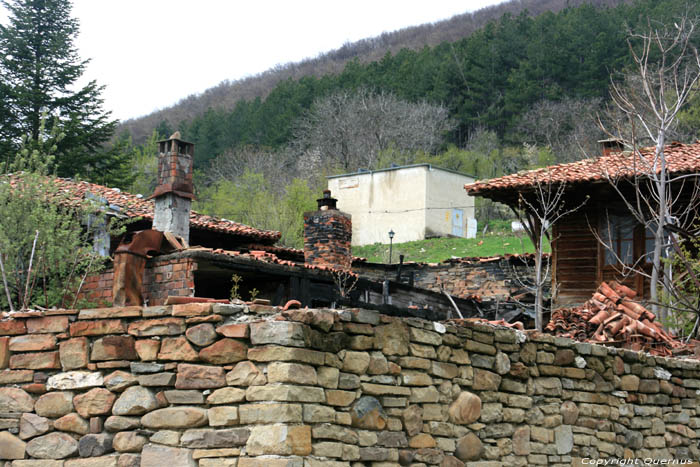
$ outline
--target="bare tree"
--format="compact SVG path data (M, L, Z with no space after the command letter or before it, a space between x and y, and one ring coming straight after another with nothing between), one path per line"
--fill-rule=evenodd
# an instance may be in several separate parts
M565 97L558 101L543 100L536 103L522 116L518 125L518 131L522 133L525 139L530 143L548 146L557 157L557 162L571 162L579 159L583 156L594 154L598 149L595 142L601 138L603 134L600 129L591 124L602 109L600 98L586 99Z
M452 128L447 108L425 102L413 103L401 100L389 93L377 93L362 89L354 93L342 91L316 101L308 114L297 123L293 145L299 154L318 159L325 165L330 163L347 171L362 168L375 169L380 153L391 148L406 153L426 152L433 153L442 143L443 134Z
M582 207L587 201L588 197L575 205L567 206L564 195L566 188L566 183L556 183L552 181L550 173L546 169L541 177L536 175L533 191L528 193L519 193L519 208L511 207L523 226L535 248L535 276L533 285L529 288L535 293L535 325L537 330L542 331L543 327L543 306L544 286L548 280L550 263L543 264L543 252L545 245L545 238L551 243L553 239L551 235L551 227L564 217L573 213Z
M628 32L628 44L635 65L633 74L620 81L612 80L611 95L616 108L626 118L609 125L600 124L609 136L622 140L631 153L633 177L620 177L618 173L605 173L614 188L623 200L631 215L644 227L653 231L654 247L651 253L650 294L654 312L665 318L666 308L660 309L659 285L668 291L671 286L669 276L662 280L662 252L673 243L667 226L690 227L684 222L693 222L692 216L688 216L688 181L697 175L672 175L669 171L665 150L669 133L673 130L679 111L695 90L700 74L700 58L693 42L698 21L685 16L669 26L650 21L644 32ZM650 141L654 147L650 150L640 150L639 141ZM633 194L629 195L629 188L623 186L625 181L630 182ZM634 272L645 274L643 268L637 267ZM696 191L692 189L691 206Z

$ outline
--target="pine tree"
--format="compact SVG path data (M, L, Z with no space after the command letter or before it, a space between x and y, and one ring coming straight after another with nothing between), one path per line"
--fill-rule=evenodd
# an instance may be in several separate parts
M0 27L0 90L3 100L0 122L0 134L5 145L0 145L0 161L9 163L14 157L23 137L28 134L34 141L40 138L41 118L44 113L49 116L48 132L55 125L59 125L65 134L56 151L57 174L62 176L85 175L95 171L104 157L109 157L109 153L101 153L101 147L113 134L116 123L103 108L102 87L93 80L80 89L74 86L84 72L88 61L80 58L74 43L79 28L77 20L71 17L71 2L67 0L0 0L9 12L9 23Z

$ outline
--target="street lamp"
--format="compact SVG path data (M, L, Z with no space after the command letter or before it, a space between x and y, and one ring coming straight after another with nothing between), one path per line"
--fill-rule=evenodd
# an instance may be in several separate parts
M392 256L393 240L395 233L393 230L394 229L391 229L388 234L390 239L390 249L389 264L393 263L392 262Z

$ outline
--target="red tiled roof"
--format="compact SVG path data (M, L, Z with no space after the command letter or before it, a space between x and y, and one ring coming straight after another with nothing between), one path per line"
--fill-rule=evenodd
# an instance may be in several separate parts
M106 199L109 204L119 208L119 214L131 217L141 217L149 220L153 220L154 201L117 189L83 181L77 182L70 179L60 178L54 178L52 182L70 199L77 201L82 201L87 193ZM190 217L190 226L193 228L246 237L258 241L277 241L281 236L280 232L257 229L243 224L202 214L192 211ZM17 174L9 176L16 179Z
M538 183L574 183L603 181L607 179L607 175L614 178L619 177L630 177L641 172L648 162L652 160L654 152L652 148L645 148L640 150L641 155L632 153L628 151L615 153L610 155L520 172L513 174L465 185L466 191L471 195L487 196L488 192L497 192L516 191L532 187ZM687 173L700 171L700 142L692 144L673 143L665 147L665 156L670 173Z

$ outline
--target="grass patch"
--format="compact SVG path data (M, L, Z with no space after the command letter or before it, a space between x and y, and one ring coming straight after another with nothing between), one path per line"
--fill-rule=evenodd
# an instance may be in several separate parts
M516 235L510 233L497 232L478 236L474 239L456 238L438 238L402 243L393 245L392 260L396 264L399 260L399 255L403 253L405 261L437 263L450 258L495 256L510 253L529 253L534 252L534 247L526 234ZM375 244L352 248L353 255L367 258L370 262L383 263L389 263L389 244ZM545 248L545 252L550 252L548 243Z

